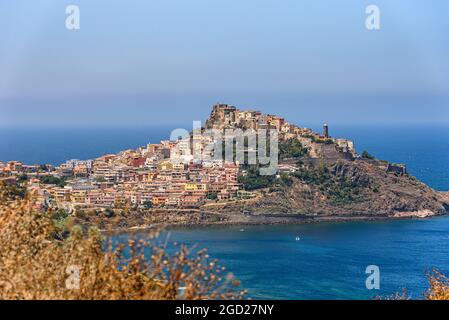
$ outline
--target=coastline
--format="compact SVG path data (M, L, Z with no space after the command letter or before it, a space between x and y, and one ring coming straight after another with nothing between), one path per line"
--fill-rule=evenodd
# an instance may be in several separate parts
M187 223L170 223L160 222L149 224L136 225L125 227L102 229L98 229L103 233L121 234L126 233L137 233L148 230L157 230L177 228L184 228L188 229L192 228L211 227L248 226L268 226L291 225L303 225L308 224L333 223L358 222L392 221L399 221L414 220L421 221L445 217L449 216L448 214L440 215L423 216L417 215L406 215L391 216L383 215L335 216L320 216L322 217L312 216L304 217L304 215L297 214L281 215L272 214L251 216L244 219L239 219L240 214L233 214L231 219L215 222L207 221Z

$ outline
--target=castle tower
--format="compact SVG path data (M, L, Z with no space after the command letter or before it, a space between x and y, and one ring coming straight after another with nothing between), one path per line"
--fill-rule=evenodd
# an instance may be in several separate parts
M325 138L329 138L329 128L328 124L325 123L323 126L323 135Z

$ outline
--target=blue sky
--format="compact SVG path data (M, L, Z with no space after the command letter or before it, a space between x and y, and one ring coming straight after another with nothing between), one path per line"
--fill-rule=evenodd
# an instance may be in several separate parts
M140 125L177 124L196 119L204 119L214 102L225 102L244 108L256 108L266 112L278 113L297 123L435 123L449 123L449 2L444 0L414 1L401 0L363 1L348 0L337 2L330 0L252 0L240 1L218 0L84 1L18 0L0 0L0 125L94 125L131 124ZM379 5L381 15L381 31L368 31L365 27L365 7L369 4ZM65 28L65 7L70 4L78 4L81 12L81 30L70 31Z

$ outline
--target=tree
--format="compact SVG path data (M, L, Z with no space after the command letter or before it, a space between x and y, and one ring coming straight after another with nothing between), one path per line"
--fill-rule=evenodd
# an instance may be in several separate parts
M284 173L283 173L280 175L280 179L283 184L289 187L293 185L293 179L288 175L290 174Z
M105 216L109 218L112 218L115 214L114 210L110 208L107 208L105 211Z
M60 187L64 187L66 183L65 184L65 179L47 175L48 176L41 177L40 179L41 183L46 184L51 184L56 185Z
M17 182L21 183L27 181L28 179L28 175L26 174L20 174L22 175L18 175L17 180Z
M53 213L52 218L55 220L64 220L70 215L64 209L60 209Z
M153 204L151 200L148 200L143 203L143 204L146 209L150 209L153 208Z
M217 200L218 197L217 192L210 192L207 196L208 199L211 200Z
M1 181L0 182L0 203L2 203L6 200L13 199L21 199L25 198L26 190L26 188L20 185L16 184L6 184L5 182Z
M289 139L279 144L279 149L280 159L293 158L298 158L307 154L307 149L304 148L298 139Z
M363 159L367 159L374 160L375 158L374 156L368 153L369 152L365 150L365 152L364 150L361 156Z

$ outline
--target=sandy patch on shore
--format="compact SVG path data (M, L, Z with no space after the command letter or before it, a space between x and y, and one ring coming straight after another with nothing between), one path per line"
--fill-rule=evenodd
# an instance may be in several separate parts
M433 211L429 210L420 210L422 211L406 212L396 212L393 217L396 218L417 217L415 218L425 218L433 216L435 216L435 214Z

